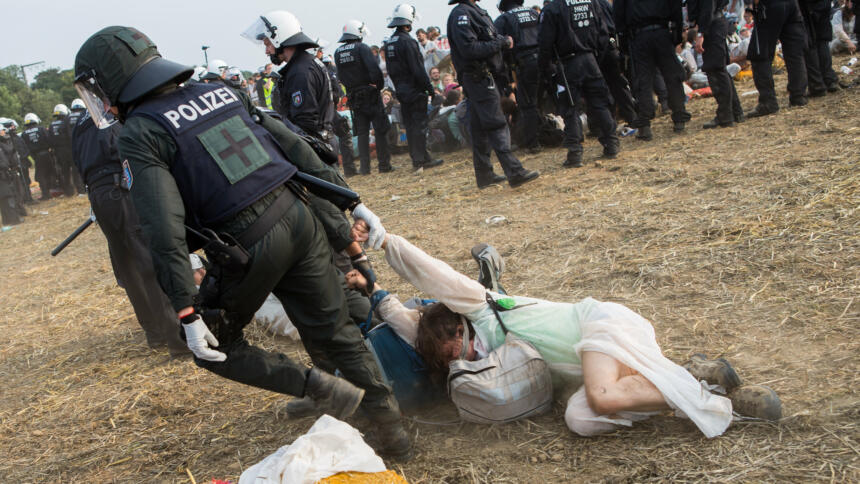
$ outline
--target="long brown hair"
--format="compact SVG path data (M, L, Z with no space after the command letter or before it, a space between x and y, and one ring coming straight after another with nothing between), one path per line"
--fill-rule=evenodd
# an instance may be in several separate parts
M421 309L416 340L415 349L424 359L433 380L437 383L443 383L447 376L451 359L449 354L445 353L443 346L448 342L464 334L461 316L451 310L441 303L434 303ZM466 320L470 331L470 335L474 335L471 323Z

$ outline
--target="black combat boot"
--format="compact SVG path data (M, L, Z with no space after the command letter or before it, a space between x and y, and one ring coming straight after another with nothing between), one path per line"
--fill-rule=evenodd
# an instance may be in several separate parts
M650 124L647 126L643 126L639 127L636 137L641 140L646 141L650 141L653 139L653 135Z
M581 151L567 151L566 159L562 165L562 167L567 168L578 168L583 166L582 160L583 156Z
M539 172L535 171L525 171L522 173L514 176L508 179L509 186L512 188L516 188L535 179L539 177Z
M305 387L305 396L310 398L314 401L321 412L328 414L340 420L346 419L355 412L362 400L366 390L361 389L344 379L336 377L316 368L309 369Z
M481 179L477 180L477 185L479 189L483 189L495 184L501 183L507 180L506 176L493 173L489 178L485 179Z

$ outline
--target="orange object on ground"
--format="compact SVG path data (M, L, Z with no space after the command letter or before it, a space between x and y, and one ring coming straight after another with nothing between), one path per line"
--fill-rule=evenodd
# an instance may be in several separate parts
M317 484L408 484L408 481L394 471L389 470L384 472L374 473L348 472L339 473L318 481Z

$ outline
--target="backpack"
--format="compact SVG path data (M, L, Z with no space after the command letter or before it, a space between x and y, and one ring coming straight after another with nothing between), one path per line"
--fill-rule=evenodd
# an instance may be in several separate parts
M469 327L462 315L464 329L463 342L460 358L451 362L449 376L447 382L449 395L454 403L462 420L471 422L488 424L505 423L540 414L549 410L552 404L552 382L548 366L534 346L510 333L500 318L496 304L488 294L488 300L506 336L505 343L491 352L486 358L476 361L469 361L464 359L469 346Z

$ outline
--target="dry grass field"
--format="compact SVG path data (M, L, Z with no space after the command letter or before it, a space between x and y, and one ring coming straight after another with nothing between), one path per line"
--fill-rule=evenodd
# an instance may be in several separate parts
M626 304L652 321L665 354L679 363L695 351L730 358L745 381L773 386L784 402L784 419L778 423L738 422L721 437L706 440L690 421L660 416L601 438L579 438L565 428L561 403L547 415L505 426L437 425L422 422L439 416L407 416L417 453L409 464L391 466L413 483L720 481L860 482L860 108L860 88L855 88L728 129L703 131L700 124L714 115L712 99L691 101L694 121L685 135L673 135L668 117L657 119L653 143L624 138L620 157L574 170L561 169L562 149L521 157L527 167L542 171L540 179L521 188L475 189L470 153L449 154L443 166L416 177L403 157L395 158L396 173L350 179L388 228L469 275L477 270L467 250L482 240L497 247L508 263L502 281L510 293L572 302L587 296ZM56 259L48 251L88 216L88 200L74 197L34 205L26 223L0 235L0 482L182 482L237 479L241 471L304 433L315 419L288 420L282 408L288 398L223 380L186 361L171 361L165 352L148 350L123 291L115 285L103 235L91 228ZM307 361L300 346L252 327L251 341ZM416 292L393 274L378 253L373 255L382 283L407 298ZM585 147L586 160L597 158L600 148L592 138ZM486 218L503 214L505 223L488 225ZM740 93L754 89L749 81L737 85ZM745 96L744 107L751 110L756 96Z

